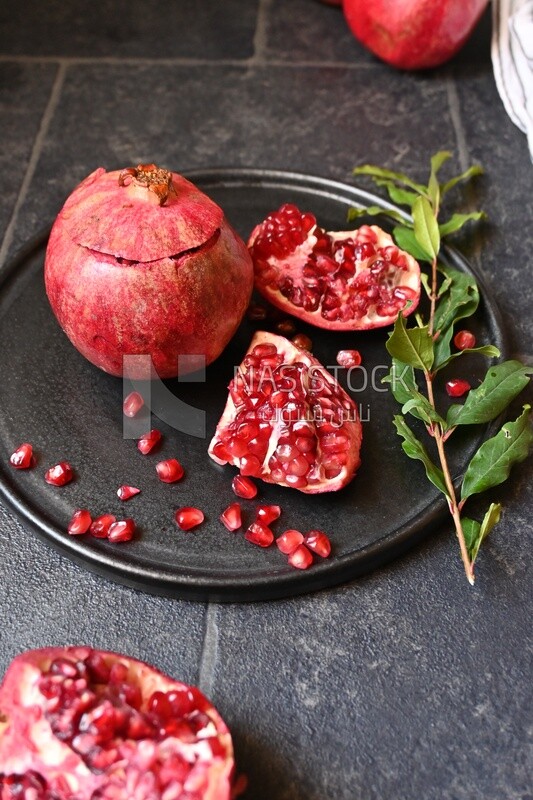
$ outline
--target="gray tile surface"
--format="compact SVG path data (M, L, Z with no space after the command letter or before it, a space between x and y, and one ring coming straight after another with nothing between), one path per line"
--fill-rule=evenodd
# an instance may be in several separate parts
M240 768L249 774L251 800L531 800L531 752L528 748L531 647L530 549L532 489L531 460L517 467L509 484L493 491L491 499L502 501L506 512L479 559L476 589L467 587L449 524L395 563L347 586L294 600L254 605L205 606L149 596L106 582L51 551L1 506L0 518L0 672L19 650L40 645L84 642L145 658L179 678L201 684L233 728ZM503 311L515 351L533 355L531 312L531 168L524 137L512 126L495 91L489 60L490 13L452 65L425 75L400 74L379 63L349 36L340 11L313 0L144 3L78 3L5 2L0 9L0 53L17 59L0 63L1 174L0 233L4 233L24 181L28 184L6 248L10 254L53 218L71 188L98 164L112 168L151 159L177 169L240 166L292 169L349 181L353 165L370 160L425 177L427 157L438 148L452 149L462 167L475 160L485 165L487 175L461 197L465 205L483 205L491 222L461 242L483 271ZM485 500L472 502L471 515L481 516ZM72 59L67 63L34 61L40 57ZM62 82L53 86L59 68Z

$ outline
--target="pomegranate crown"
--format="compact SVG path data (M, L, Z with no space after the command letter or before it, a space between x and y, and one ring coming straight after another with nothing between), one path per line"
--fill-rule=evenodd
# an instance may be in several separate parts
M152 163L150 164L140 164L136 167L131 167L123 169L120 173L118 179L119 186L126 186L133 182L137 186L141 187L153 192L158 197L161 207L165 203L170 193L175 193L172 178L172 173L168 170L159 167Z

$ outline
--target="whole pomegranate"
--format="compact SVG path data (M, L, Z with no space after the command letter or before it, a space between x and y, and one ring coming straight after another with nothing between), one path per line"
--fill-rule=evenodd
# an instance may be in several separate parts
M281 336L257 331L234 379L230 383L227 403L209 448L210 456L219 464L230 463L240 468L241 475L260 478L267 482L289 487L311 494L341 489L353 479L360 463L359 453L362 439L362 429L357 407L331 374L308 352Z
M93 650L87 647L67 647L29 651L15 658L7 672L0 690L0 799L5 800L171 800L229 800L234 766L231 736L222 718L200 691L173 680L140 661L113 653Z
M252 231L248 244L254 262L255 284L258 291L275 306L315 326L332 330L357 330L381 327L392 324L401 311L406 316L416 308L420 297L420 267L413 257L396 246L390 235L377 226L364 225L353 231L328 232L318 226L313 214L301 211L294 205L289 203L272 213Z
M435 67L447 61L463 46L487 5L489 0L343 0L343 8L346 20L354 36L375 55L396 68L414 70Z
M207 365L218 357L235 332L248 305L253 285L253 269L245 245L225 219L221 208L182 176L149 164L110 173L100 168L87 177L70 195L52 227L45 258L45 281L48 298L59 323L75 347L93 364L114 375L122 375L124 355L150 355L156 372L163 378L175 377L180 371L178 361L180 355L201 355ZM130 369L131 377L146 377L143 370ZM195 359L183 359L190 369Z

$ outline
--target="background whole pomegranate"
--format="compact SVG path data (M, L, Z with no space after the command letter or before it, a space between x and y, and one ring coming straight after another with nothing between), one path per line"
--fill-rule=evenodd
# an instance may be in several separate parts
M230 800L234 767L232 740L228 728L216 710L198 689L171 679L143 662L125 656L84 647L65 647L28 651L15 658L8 669L0 690L0 798L28 800L211 800Z
M343 0L343 9L348 25L356 38L378 57L397 68L412 70L435 67L447 61L463 46L487 5L489 0Z
M149 164L111 173L99 168L85 179L70 195L52 227L45 259L45 281L48 298L59 323L75 347L93 364L114 375L122 375L124 355L150 355L157 373L163 378L175 377L179 373L178 359L181 354L205 356L206 365L218 357L236 331L249 302L253 281L252 264L245 245L225 219L222 210L194 185L181 176ZM146 377L141 365L137 375L130 369L131 377Z

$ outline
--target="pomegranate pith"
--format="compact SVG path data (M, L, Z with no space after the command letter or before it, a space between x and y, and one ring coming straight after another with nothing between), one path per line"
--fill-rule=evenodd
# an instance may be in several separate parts
M230 800L234 768L232 744L228 729L218 713L198 689L173 680L140 661L115 654L78 647L74 648L51 648L22 654L10 666L0 690L0 797L24 800L196 800Z
M209 448L210 455L218 464L231 463L250 475L268 482L298 489L306 493L316 493L340 489L352 479L360 463L359 456L362 434L358 411L354 403L338 383L313 356L282 337L271 333L257 332L243 361L230 385L227 404ZM250 479L241 475L234 479L234 488ZM254 497L251 491L239 496Z
M71 465L65 461L57 464L47 470L45 474L45 481L51 485L58 486L63 486L69 483L73 480L74 474Z
M27 443L22 443L12 454L10 457L9 462L14 469L28 469L34 466L33 448L31 444Z
M169 378L198 369L186 355L199 354L207 365L216 359L233 336L249 304L253 282L253 266L245 244L228 223L220 207L184 177L148 163L128 170L107 172L102 167L91 174L71 193L53 225L46 252L45 281L47 295L58 322L75 347L92 363L113 375L123 375L124 356L129 356L127 367L128 377L146 379L146 360L135 356L150 356L155 371L161 378Z
M396 246L390 235L377 226L364 225L354 231L328 232L319 227L315 217L307 212L303 213L294 204L285 204L254 229L248 243L254 264L256 289L273 305L313 325L332 330L354 330L381 327L392 324L400 312L406 315L414 311L420 299L420 267L413 257Z

